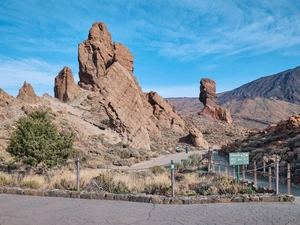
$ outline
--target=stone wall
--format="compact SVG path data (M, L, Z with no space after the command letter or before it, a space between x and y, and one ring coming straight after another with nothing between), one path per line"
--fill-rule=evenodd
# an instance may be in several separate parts
M249 202L291 202L295 200L294 196L290 195L285 195L281 194L277 195L273 194L257 194L223 195L199 196L181 196L173 197L152 195L140 194L136 195L128 194L115 194L103 192L93 192L61 190L57 189L35 189L12 187L0 186L0 194L9 194L22 195L39 196L52 197L75 198L85 199L104 200L109 200L124 201L137 202L159 204L198 204L221 203L231 203L238 202L236 203Z

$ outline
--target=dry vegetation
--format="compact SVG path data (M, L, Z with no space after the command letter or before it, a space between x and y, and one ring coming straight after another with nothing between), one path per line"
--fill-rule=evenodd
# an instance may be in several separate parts
M171 196L171 183L170 172L167 168L160 166L156 166L144 171L135 171L135 172L116 170L81 170L80 182L82 190L91 191L103 191L112 193L135 194L140 193ZM187 196L196 195L209 195L226 194L249 193L255 193L252 189L243 184L239 184L229 176L223 175L208 174L202 170L207 168L207 159L201 155L193 154L187 159L177 164L177 170L175 170L175 191L176 195L183 195ZM43 175L28 175L24 176L15 174L7 174L0 171L0 186L16 186L32 188L39 188L76 190L76 171L66 169L53 170L49 171Z

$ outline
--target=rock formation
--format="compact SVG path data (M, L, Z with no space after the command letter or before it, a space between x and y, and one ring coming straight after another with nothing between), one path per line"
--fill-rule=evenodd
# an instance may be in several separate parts
M208 149L209 147L208 143L207 142L203 137L202 133L196 128L191 128L189 131L189 135L191 139L192 144L196 147L202 147L204 149Z
M179 139L179 142L183 142L189 144L191 144L202 149L208 149L209 147L208 142L204 139L203 135L197 128L193 127L189 130L189 134L186 136Z
M60 101L65 102L74 100L76 98L76 94L79 92L79 88L76 84L74 80L74 78L71 69L67 68L69 67L64 67L58 74L55 78L54 93L54 97L59 99Z
M226 122L230 124L232 123L232 119L228 110L227 109L217 105L216 84L213 80L206 78L202 78L200 81L200 91L199 100L204 104L204 108L200 114L204 116L209 117L215 120L225 121Z
M93 104L92 101L96 101L106 113L110 121L110 126L122 136L123 140L138 148L150 149L150 139L149 132L159 137L161 134L159 128L160 126L165 127L172 128L179 132L183 131L184 124L181 118L172 111L172 107L168 104L159 96L155 93L144 94L136 79L132 74L133 70L133 57L130 51L126 47L121 44L117 43L112 44L112 38L104 23L98 22L93 24L87 40L80 44L78 48L79 72L79 86L85 89L93 91L97 94L92 99L86 100L84 104ZM156 126L156 121L161 124Z
M23 86L19 91L18 96L17 94L17 99L18 99L24 102L28 103L35 104L39 102L39 98L35 93L33 88L30 84L25 81Z
M3 89L0 88L0 107L5 107L11 105L15 100L15 98L6 93Z
M175 111L174 110L170 102L169 102L165 100L155 92L152 91L148 93L147 92L146 96L153 109L153 114L158 120L160 125L166 127L171 128L176 131L181 133L184 127L184 123L182 119L178 116L177 112Z

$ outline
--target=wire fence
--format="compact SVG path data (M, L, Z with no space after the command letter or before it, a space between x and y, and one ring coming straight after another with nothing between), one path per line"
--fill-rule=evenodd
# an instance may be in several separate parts
M208 172L226 174L233 177L238 179L242 176L242 180L246 181L246 175L249 177L253 176L253 182L255 187L258 188L257 183L257 177L268 180L268 189L272 191L272 184L275 180L275 190L277 195L279 192L279 182L287 184L287 194L290 195L291 179L291 167L289 163L279 163L278 159L274 163L266 164L264 161L263 166L257 167L255 160L250 166L246 165L241 165L241 172L239 166L230 166L227 162L221 161L210 160L208 163ZM251 170L247 168L251 166Z

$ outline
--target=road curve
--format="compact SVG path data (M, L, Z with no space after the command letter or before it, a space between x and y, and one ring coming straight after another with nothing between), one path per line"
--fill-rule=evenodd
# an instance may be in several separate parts
M14 195L0 194L0 225L39 225L43 224L48 225L58 225L62 224L83 225L95 224L108 225L157 225L168 224L172 225L187 224L191 225L196 224L200 225L204 224L227 225L264 225L268 224L279 225L299 225L300 217L299 209L300 207L300 199L296 198L295 202L289 203L281 203L275 202L269 203L265 202L261 203L235 203L192 205L168 205L114 201L59 198Z

